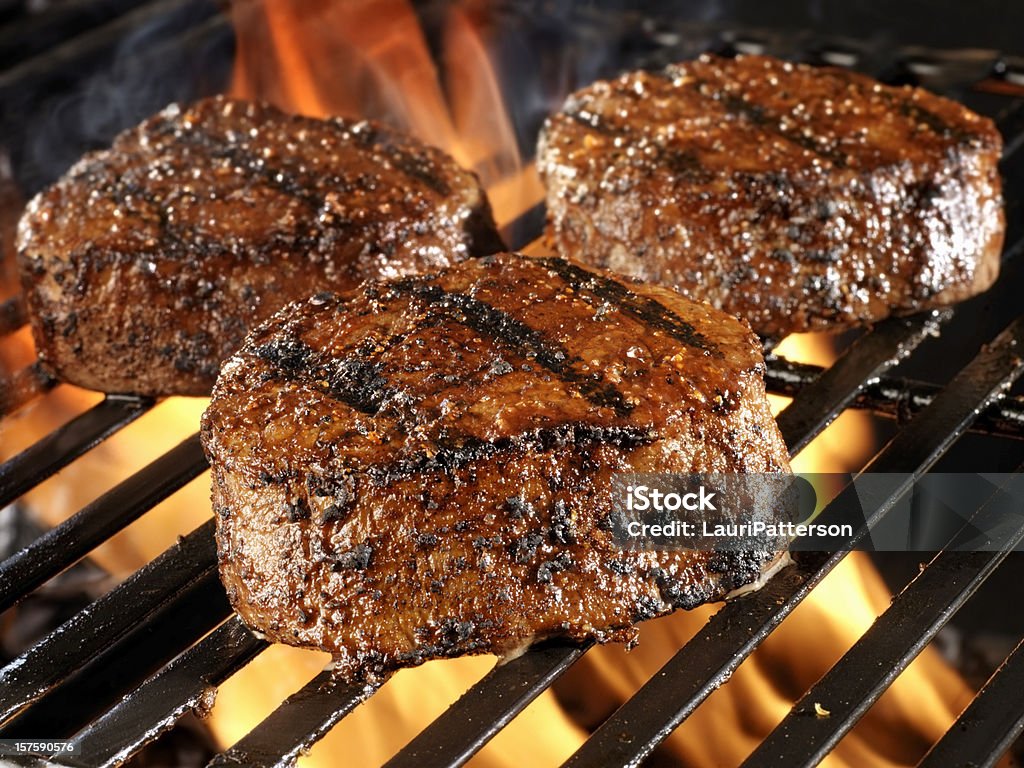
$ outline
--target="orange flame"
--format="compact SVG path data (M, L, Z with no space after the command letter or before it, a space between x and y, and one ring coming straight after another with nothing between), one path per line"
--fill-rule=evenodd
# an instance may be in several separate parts
M337 116L380 119L450 153L460 164L476 171L487 188L520 171L522 164L515 136L487 48L478 31L487 14L486 6L457 6L446 16L443 32L443 71L439 71L416 11L408 0L351 0L341 3L325 0L303 0L299 2L236 2L233 7L235 26L239 32L232 95L269 101L286 111L318 117ZM491 199L499 222L506 221L524 210L522 199L509 200Z

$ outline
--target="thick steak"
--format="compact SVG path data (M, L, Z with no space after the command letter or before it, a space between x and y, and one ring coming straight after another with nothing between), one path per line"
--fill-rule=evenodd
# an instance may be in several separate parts
M274 640L334 652L342 676L356 677L470 652L506 652L536 638L557 635L604 640L630 638L634 622L714 599L757 578L776 554L625 550L615 545L609 527L612 473L627 471L788 472L787 453L766 402L760 344L746 324L669 291L553 258L539 260L508 254L463 263L434 275L371 283L343 296L324 294L288 306L253 332L221 372L202 426L203 443L211 461L221 575L235 609L248 624Z
M186 107L172 106L116 139L111 149L87 155L58 182L31 201L19 230L20 267L38 350L43 361L65 380L92 389L153 395L209 393L222 361L238 348L247 331L287 303L322 290L348 290L366 278L399 276L501 249L488 204L476 178L440 151L380 125L336 119L324 121L288 115L266 105L215 98Z
M668 285L747 319L762 336L780 337L792 332L835 329L955 302L985 290L996 278L1004 225L998 170L1002 139L992 123L956 103L915 88L891 88L847 70L796 65L761 56L725 59L708 56L652 73L634 71L610 82L598 82L570 96L561 112L549 118L541 136L537 163L546 185L550 235L562 255Z

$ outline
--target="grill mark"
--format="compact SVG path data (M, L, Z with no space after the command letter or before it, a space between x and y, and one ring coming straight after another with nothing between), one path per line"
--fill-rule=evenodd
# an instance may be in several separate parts
M971 143L978 139L976 135L948 122L937 114L913 102L903 90L894 90L889 86L877 91L873 89L874 83L863 79L844 69L834 69L833 73L846 84L857 89L858 95L866 101L877 95L890 104L895 104L902 115L925 125L935 134L952 139L958 143Z
M700 349L719 359L724 355L716 344L708 339L693 326L656 300L639 296L615 280L589 271L556 257L544 257L535 260L556 274L575 290L585 290L639 320L648 326L662 331L686 345Z
M845 168L848 164L848 159L845 154L822 147L811 137L783 129L779 127L780 116L770 112L762 105L750 102L738 95L726 92L720 85L701 78L693 78L691 90L699 99L710 100L721 105L728 114L742 116L763 131L777 136L790 143L829 161L837 168ZM701 89L706 86L711 87L711 93L707 94ZM671 76L676 69L669 67L665 72Z
M692 183L701 184L709 183L715 175L703 165L699 154L696 150L690 149L681 150L669 147L659 147L657 163L666 168L677 178L684 179Z
M612 125L605 121L599 113L585 110L584 105L577 105L570 109L563 111L564 115L574 122L599 134L610 137L620 136L625 137L633 134L633 127L628 123ZM582 114L587 111L587 115Z
M203 131L177 135L175 139L183 144L201 148L207 151L212 158L227 160L235 167L245 173L251 181L264 183L268 186L294 198L317 210L324 205L324 197L316 193L314 189L302 183L292 171L284 167L269 166L262 159L238 145L218 140Z
M450 196L452 190L446 180L434 172L435 167L425 156L403 150L397 147L393 147L389 149L392 165L410 179L420 181L437 194L444 197Z
M678 178L697 184L705 184L715 177L702 163L698 152L692 149L680 149L671 146L657 145L657 158L652 167L662 166ZM636 132L634 126L628 122L620 125L610 125L598 112L590 112L588 118L582 115L579 109L567 110L562 113L565 117L593 132L608 137L630 137ZM632 91L625 91L623 95L627 96L634 95Z
M437 451L431 455L421 452L386 465L372 465L364 471L377 485L385 485L417 475L435 471L450 473L476 461L515 451L546 451L571 445L581 448L608 445L629 450L652 443L657 437L656 431L650 428L630 426L600 426L578 423L571 423L490 441L471 436L437 441Z
M325 205L325 198L312 186L303 182L300 176L286 166L270 166L260 157L238 145L218 140L206 132L199 131L175 137L181 142L206 149L213 158L225 159L242 170L254 181L261 181L317 210ZM451 194L451 187L439 174L432 172L436 169L425 154L420 155L396 146L381 148L391 165L411 181L418 181L440 196L446 197ZM356 142L370 151L366 141L362 137L362 132L354 133L349 129Z
M275 368L275 372L288 381L303 383L366 415L377 416L384 403L398 396L400 391L390 388L381 373L381 364L370 361L367 356L359 356L325 360L324 355L293 336L274 339L253 349L253 354Z
M959 144L968 144L973 142L977 137L962 129L947 122L938 115L914 103L907 98L899 101L900 112L909 118L925 125L934 133L953 140ZM887 98L894 99L892 95L886 94Z
M784 129L779 126L779 116L766 110L762 105L752 103L737 95L717 90L710 96L713 100L721 104L729 114L742 116L764 131L775 135L794 145L802 148L832 163L836 168L845 168L849 163L845 154L822 147L813 137ZM697 92L701 93L698 85Z
M193 248L183 237L177 228L172 225L163 201L137 182L124 177L108 178L99 170L90 169L85 176L90 186L114 201L117 206L127 208L135 216L156 226L160 237L159 249L162 254L179 256L188 253ZM141 200L150 210L142 210L129 203L129 197Z
M617 416L627 416L634 408L613 385L602 383L601 379L582 374L572 368L576 361L562 345L544 338L539 332L502 310L465 294L449 292L435 285L423 283L415 279L408 279L391 284L390 291L399 294L412 296L425 301L433 310L448 310L453 319L507 347L524 357L534 360L565 383L572 384L591 404L613 410Z

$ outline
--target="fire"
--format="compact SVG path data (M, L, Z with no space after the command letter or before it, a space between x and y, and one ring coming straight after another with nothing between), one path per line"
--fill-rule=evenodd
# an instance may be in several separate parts
M324 0L278 3L252 0L233 4L235 28L239 30L232 95L266 100L287 111L319 117L337 116L378 119L408 131L424 141L447 151L461 164L476 171L488 188L522 168L515 136L487 50L478 30L485 8L457 6L445 18L441 39L444 68L439 72L418 14L409 0L354 0L342 3ZM499 222L516 216L520 210L506 210L501 197L492 200Z
M541 188L532 167L521 164L515 133L489 52L485 5L455 2L434 38L429 39L411 2L406 0L298 1L237 0L232 8L238 39L233 95L269 100L287 110L317 116L374 117L407 129L476 170L487 188L499 223L512 220L542 198ZM890 595L866 557L855 554L846 559L701 708L662 747L666 756L689 766L736 765L781 720L796 699L850 647L888 604ZM335 729L300 762L305 767L338 765L338 755L359 755L359 764L378 765L395 753L495 664L491 656L430 663L398 674ZM951 723L971 692L930 648L905 673L828 760L834 766L885 766L911 764ZM172 397L33 492L27 500L50 524L59 521L196 430L205 400ZM715 605L650 622L642 628L640 646L631 652L614 646L595 649L569 673L560 688L584 693L590 704L606 714L629 696L707 621ZM323 668L327 656L275 645L222 686L208 721L223 747L232 744ZM587 736L551 691L539 698L472 761L476 767L561 764ZM96 552L96 561L121 576L140 566L209 516L209 478L204 474ZM793 462L797 471L840 471L860 466L875 448L869 417L848 411ZM0 453L4 459L99 399L94 394L63 385L9 421ZM804 362L831 363L831 343L818 337L792 337L779 352ZM0 350L18 349L22 365L30 345L24 333ZM438 66L431 45L437 38L444 52Z

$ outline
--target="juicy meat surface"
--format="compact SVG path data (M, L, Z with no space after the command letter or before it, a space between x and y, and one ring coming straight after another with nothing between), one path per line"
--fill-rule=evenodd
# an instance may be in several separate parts
M18 228L20 269L40 358L64 380L95 390L153 395L209 393L222 361L237 349L248 330L290 301L324 290L348 290L367 278L398 276L501 250L488 202L474 175L459 168L448 155L382 125L340 119L320 120L286 114L270 106L218 97L182 107L174 105L116 138L111 148L84 156L63 178L32 200Z
M993 123L956 103L917 88L885 86L848 70L796 65L757 55L726 59L708 56L656 72L635 72L590 85L569 97L561 111L548 119L539 142L538 167L546 186L550 236L561 255L668 285L748 320L757 332L770 338L810 330L833 330L955 302L985 290L997 277L1004 222L998 169L1002 140Z
M545 636L629 640L634 622L715 599L756 579L776 556L773 552L725 553L622 549L611 538L612 475L619 472L788 472L788 455L766 401L760 343L745 323L668 290L561 260L505 254L466 262L433 275L371 283L345 295L324 294L290 305L257 329L224 367L202 425L202 441L212 465L220 572L232 604L247 624L274 640L333 652L341 675L354 678L463 653L504 652Z

